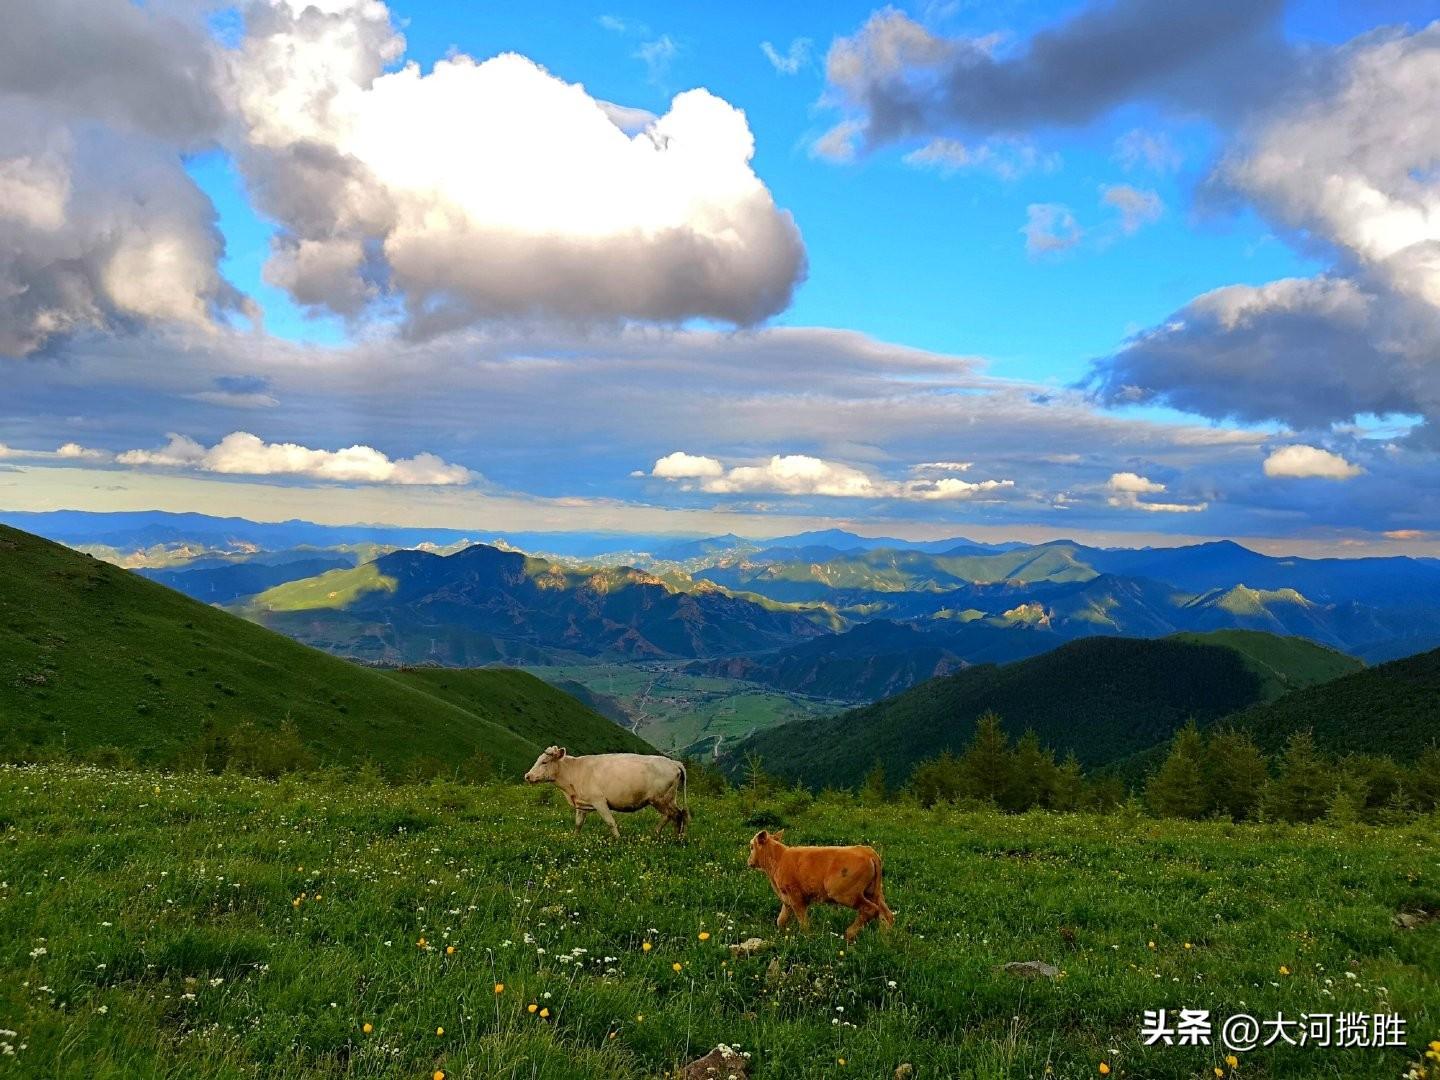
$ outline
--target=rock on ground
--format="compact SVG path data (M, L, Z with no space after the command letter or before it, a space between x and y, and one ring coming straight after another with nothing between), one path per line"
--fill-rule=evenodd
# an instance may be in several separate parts
M1042 961L1034 960L1035 961L1013 962L1005 964L1003 970L1010 974L1027 978L1055 978L1059 973L1059 969L1055 966Z
M682 1072L682 1080L749 1080L749 1054L723 1044L719 1044L703 1057L689 1063Z

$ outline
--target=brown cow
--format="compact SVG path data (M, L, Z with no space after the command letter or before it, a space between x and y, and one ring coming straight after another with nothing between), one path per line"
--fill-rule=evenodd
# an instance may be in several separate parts
M879 916L887 925L894 926L894 915L884 899L882 859L873 848L866 846L814 847L788 847L782 842L783 830L772 834L762 830L752 839L748 865L764 870L782 905L776 925L785 928L793 911L803 930L809 927L807 908L812 902L831 903L855 909L856 917L845 933L846 942L852 942L866 923Z

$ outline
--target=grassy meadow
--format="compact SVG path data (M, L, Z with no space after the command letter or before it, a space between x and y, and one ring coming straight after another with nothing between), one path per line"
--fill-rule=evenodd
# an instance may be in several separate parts
M1440 923L1404 931L1391 923L1396 910L1440 907L1440 851L1434 819L1403 827L1244 825L1155 821L1132 813L1090 816L860 806L847 796L692 794L695 822L687 844L652 838L653 812L622 818L618 844L593 819L578 839L554 789L436 783L395 788L336 775L279 780L45 766L0 768L0 1075L48 1077L661 1077L723 1041L751 1052L753 1077L889 1077L907 1061L917 1077L1051 1077L1118 1077L1399 1077L1440 1032ZM815 908L812 932L775 932L776 904L761 873L744 868L748 821L783 820L789 843L872 842L882 851L897 928L842 943L848 912ZM1396 1012L1408 1019L1411 1050L1259 1048L1230 1065L1220 1047L1142 1047L1138 1031L1146 1008L1251 1012ZM1055 980L1016 978L1002 964L1045 959L1062 970ZM775 944L769 951L737 959L726 946L757 935Z

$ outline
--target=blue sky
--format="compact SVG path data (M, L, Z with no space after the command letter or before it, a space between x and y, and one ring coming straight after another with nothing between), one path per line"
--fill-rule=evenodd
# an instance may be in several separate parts
M117 0L75 0L116 70L78 69L70 85L0 81L14 123L0 126L0 177L14 177L18 223L0 239L19 253L17 301L0 308L0 350L16 359L10 404L0 406L0 499L35 507L63 497L98 507L240 499L240 511L267 516L267 490L335 521L360 513L530 528L544 522L765 533L836 520L873 531L1146 537L1238 536L1304 550L1440 551L1433 315L1440 291L1424 252L1440 214L1440 133L1411 122L1440 63L1440 38L1421 3L1109 3L674 5L485 4L271 0L239 13ZM708 160L642 154L668 177L616 155L587 159L595 101L654 114L615 122L642 147L690 102L677 145ZM94 261L80 296L59 251ZM15 34L55 47L39 10ZM50 59L58 71L88 55L80 43Z
M824 53L830 39L860 27L873 8L865 4L744 4L724 8L646 4L582 13L573 5L487 4L482 14L446 3L390 4L406 36L407 58L426 68L457 50L480 58L515 50L607 100L662 113L675 92L702 86L744 110L756 139L755 168L782 206L794 212L809 254L809 277L777 324L843 327L924 349L989 356L1000 374L1065 384L1083 376L1088 363L1210 288L1314 272L1319 266L1279 241L1253 212L1196 209L1193 198L1217 148L1206 122L1172 124L1145 107L1125 109L1086 129L1046 131L1042 145L1058 162L1012 180L981 172L947 176L903 164L901 146L840 168L813 156L809 146L824 128ZM1135 236L1107 242L1104 236L1063 258L1031 259L1018 239L1030 202L1059 202L1073 206L1082 222L1097 225L1108 217L1099 205L1099 185L1137 180L1115 161L1115 141L1133 128L1167 132L1183 161L1173 173L1146 172L1139 179L1167 203L1164 218ZM227 242L226 274L265 305L267 330L288 339L342 341L345 327L335 318L311 318L260 277L273 227L255 212L227 155L216 151L196 159L190 170L219 210ZM1074 4L1001 4L958 10L939 23L954 33L1003 31L1022 37L1076 9ZM1294 10L1288 21L1307 36L1343 41L1350 27L1332 4ZM784 55L801 39L810 41L806 61L794 75L778 74L760 48L766 40ZM636 54L647 42L674 41L675 53L658 73Z

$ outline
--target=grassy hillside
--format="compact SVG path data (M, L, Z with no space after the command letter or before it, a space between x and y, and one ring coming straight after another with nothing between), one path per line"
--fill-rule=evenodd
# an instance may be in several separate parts
M1215 1076L1283 1080L1399 1078L1440 1030L1440 927L1395 928L1396 911L1440 906L1433 820L1398 829L1190 823L1118 816L969 813L825 800L780 806L793 843L871 842L881 850L897 927L842 943L847 914L816 907L811 933L775 930L776 901L762 875L743 866L753 808L741 796L707 797L691 788L694 823L687 844L647 836L652 813L624 821L619 845L590 830L574 838L564 803L517 787L375 787L234 777L157 776L47 767L0 771L5 824L0 912L0 1038L18 1048L0 1070L27 1077L431 1078L637 1080L667 1076L721 1041L749 1051L753 1080L889 1079L906 1062L917 1079L1096 1078L1103 1062L1111 1080L1187 1080ZM1244 1053L1237 1072L1221 1046L1142 1045L1145 1009L1209 1008L1221 1017L1393 1012L1408 1020L1408 1051L1276 1045ZM1061 969L1055 980L1015 978L1003 964L1042 959ZM739 960L726 947L754 936L772 943L770 950Z
M314 650L125 571L28 534L0 526L0 738L9 749L49 743L76 750L105 746L121 747L145 761L167 762L194 743L208 724L223 731L247 721L266 729L292 720L306 746L325 761L370 760L397 772L419 757L459 763L481 750L504 772L519 772L550 741L563 741L578 751L640 748L644 743L531 676L513 672L449 672L443 681L428 672L398 673L367 669Z
M1284 647L1247 639L1248 653L1220 644L1174 639L1154 640L1096 637L1072 642L1040 656L1000 666L982 665L924 683L902 694L859 710L759 733L734 750L730 764L738 770L747 754L759 754L767 771L814 786L857 784L877 760L896 783L908 777L917 763L947 750L959 753L972 737L977 717L988 709L997 712L1013 736L1033 728L1043 744L1063 755L1071 751L1087 767L1120 760L1167 739L1188 720L1210 721L1273 697L1277 686L1276 664L1287 658L1309 675L1328 662L1328 651L1306 642ZM1265 655L1273 664L1263 672L1251 654Z
M1309 728L1321 746L1337 752L1385 753L1402 759L1440 741L1440 650L1433 651L1380 665L1307 689L1301 689L1278 700L1243 712L1233 718L1236 725L1251 731L1258 743L1271 750L1280 748L1292 731Z
M1176 640L1223 646L1239 652L1249 667L1267 683L1266 698L1273 698L1291 690L1317 685L1364 669L1364 663L1358 659L1299 637L1283 636L1260 631L1231 629L1199 633L1184 633L1175 635Z
M142 575L208 604L229 604L242 597L252 595L286 582L307 578L352 565L354 560L341 553L317 553L310 557L273 563L257 561L215 566L187 566L171 569L140 569Z

